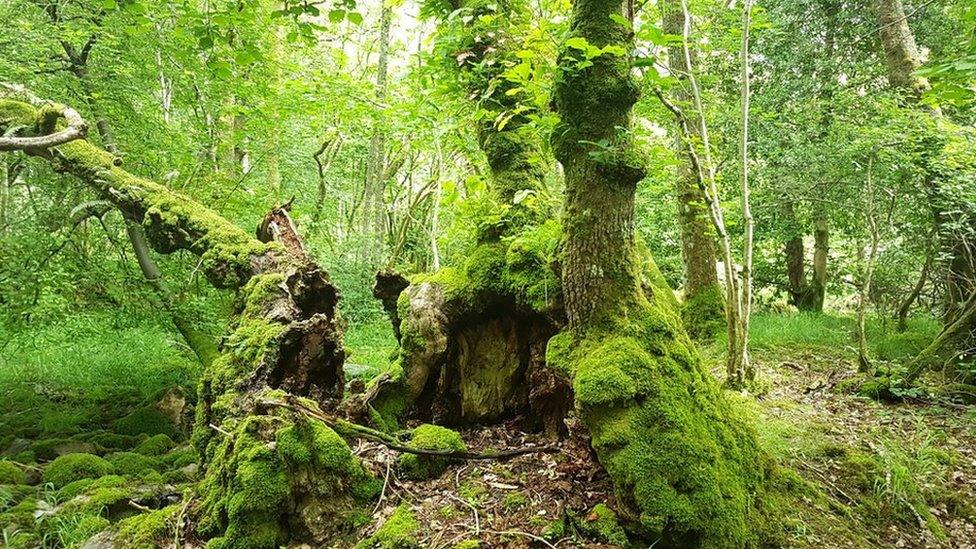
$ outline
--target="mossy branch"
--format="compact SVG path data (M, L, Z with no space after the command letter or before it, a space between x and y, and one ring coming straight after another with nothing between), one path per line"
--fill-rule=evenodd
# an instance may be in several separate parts
M285 395L282 400L265 399L260 402L264 405L281 407L299 413L323 423L339 433L361 438L380 443L389 448L403 453L463 460L506 460L522 455L537 453L556 453L560 451L560 447L552 445L515 448L498 451L491 451L483 453L451 450L436 450L419 448L402 443L394 437L386 433L330 415L310 407L291 395Z

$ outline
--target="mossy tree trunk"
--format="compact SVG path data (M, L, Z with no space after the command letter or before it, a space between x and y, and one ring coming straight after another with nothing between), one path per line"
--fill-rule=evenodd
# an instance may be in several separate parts
M699 184L693 167L688 148L701 141L701 125L696 117L687 123L692 134L677 140L678 146L684 156L683 161L678 167L678 175L676 183L679 220L681 228L682 254L685 269L683 317L690 333L696 337L707 337L722 329L725 319L724 291L719 282L717 270L717 258L715 229L709 217L707 197ZM684 15L679 1L670 0L663 4L663 31L668 34L681 35L683 31ZM683 47L673 46L668 49L668 67L678 79L685 80L691 68L686 64ZM679 87L674 99L683 107L692 103L694 97L683 87Z
M620 0L574 0L567 43L583 41L605 50L590 66L581 68L567 45L560 56L561 73L554 91L554 102L562 121L552 134L556 153L566 172L562 283L569 328L550 340L547 353L548 365L571 376L578 410L590 433L598 458L612 478L622 509L632 528L665 547L741 547L755 541L754 509L755 495L763 485L765 461L751 429L741 422L700 360L683 327L667 287L644 287L640 282L642 267L633 228L634 192L645 171L631 136L631 109L639 94L631 76L632 30L626 22L628 3Z
M352 520L379 488L337 434L321 424L313 424L285 409L267 406L267 400L286 393L308 398L307 404L329 406L341 398L344 387L342 333L335 314L339 292L306 253L286 210L277 207L267 215L254 238L211 210L174 191L121 169L117 158L82 139L49 149L25 148L25 152L48 161L56 170L74 175L145 230L149 245L160 254L186 250L200 257L202 270L214 286L238 291L237 313L217 358L205 371L200 386L193 441L201 452L206 472L201 488L201 503L196 509L200 536L219 538L218 547L276 547L293 541L321 545L352 529ZM15 127L15 136L50 135L57 127L65 107L40 101L20 90L0 94L0 135Z

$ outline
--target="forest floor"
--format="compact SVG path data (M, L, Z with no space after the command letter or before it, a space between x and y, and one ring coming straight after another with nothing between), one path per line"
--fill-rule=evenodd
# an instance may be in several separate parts
M976 407L932 400L886 405L845 391L856 368L847 340L850 320L827 316L814 325L800 317L759 318L753 355L767 387L761 396L740 398L755 413L760 440L785 468L797 472L809 485L788 515L785 547L899 547L976 548ZM152 507L170 504L197 478L192 452L175 433L173 443L155 433L119 432L119 418L142 406L165 386L180 385L191 391L197 371L167 345L165 334L153 326L107 326L104 317L66 330L35 334L29 344L21 336L8 341L0 367L0 458L24 464L30 485L0 475L0 547L77 547L96 531ZM595 506L614 503L609 483L581 437L569 437L554 454L528 454L506 461L470 461L451 465L439 478L422 482L398 478L395 453L372 442L353 443L353 448L384 482L383 496L373 510L373 519L355 537L367 537L400 506L409 507L421 525L416 535L420 547L451 548L477 539L483 547L614 547L616 538ZM356 375L366 376L382 367L393 347L386 324L378 322L353 326L347 338ZM61 486L50 482L51 463L60 453L96 453L111 462L117 474ZM500 449L547 443L541 436L522 432L516 420L505 425L462 431L470 450ZM930 336L924 325L896 339L877 337L874 352L881 358L909 352ZM705 359L720 377L722 343L701 347Z

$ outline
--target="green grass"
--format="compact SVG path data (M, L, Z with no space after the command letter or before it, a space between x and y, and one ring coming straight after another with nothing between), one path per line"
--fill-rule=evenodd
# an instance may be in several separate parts
M59 322L15 331L0 327L0 422L0 434L35 438L74 433L96 427L98 422L109 419L127 405L134 405L161 388L179 385L192 389L199 374L199 366L165 328L151 323L118 323L113 314L106 312L86 313L64 318Z
M750 346L755 349L796 348L830 348L834 349L855 348L856 319L852 316L842 316L828 313L820 314L811 313L777 314L758 313L753 315L750 331ZM898 333L894 322L873 316L867 321L867 334L870 350L875 358L883 360L900 361L910 358L923 349L938 333L941 327L937 320L929 317L910 317L906 332ZM724 347L725 333L717 338L716 344Z
M391 355L398 346L389 320L384 316L352 324L348 327L344 340L348 355L347 360L347 373L349 377L362 377L368 379L385 370L389 365L392 359Z

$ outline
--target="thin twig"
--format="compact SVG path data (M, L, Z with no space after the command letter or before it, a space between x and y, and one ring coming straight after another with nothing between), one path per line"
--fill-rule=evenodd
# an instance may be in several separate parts
M480 535L481 532L480 527L480 523L479 514L476 507L469 502L452 494L448 493L447 496L460 502L470 508L472 511L475 523L475 535Z

